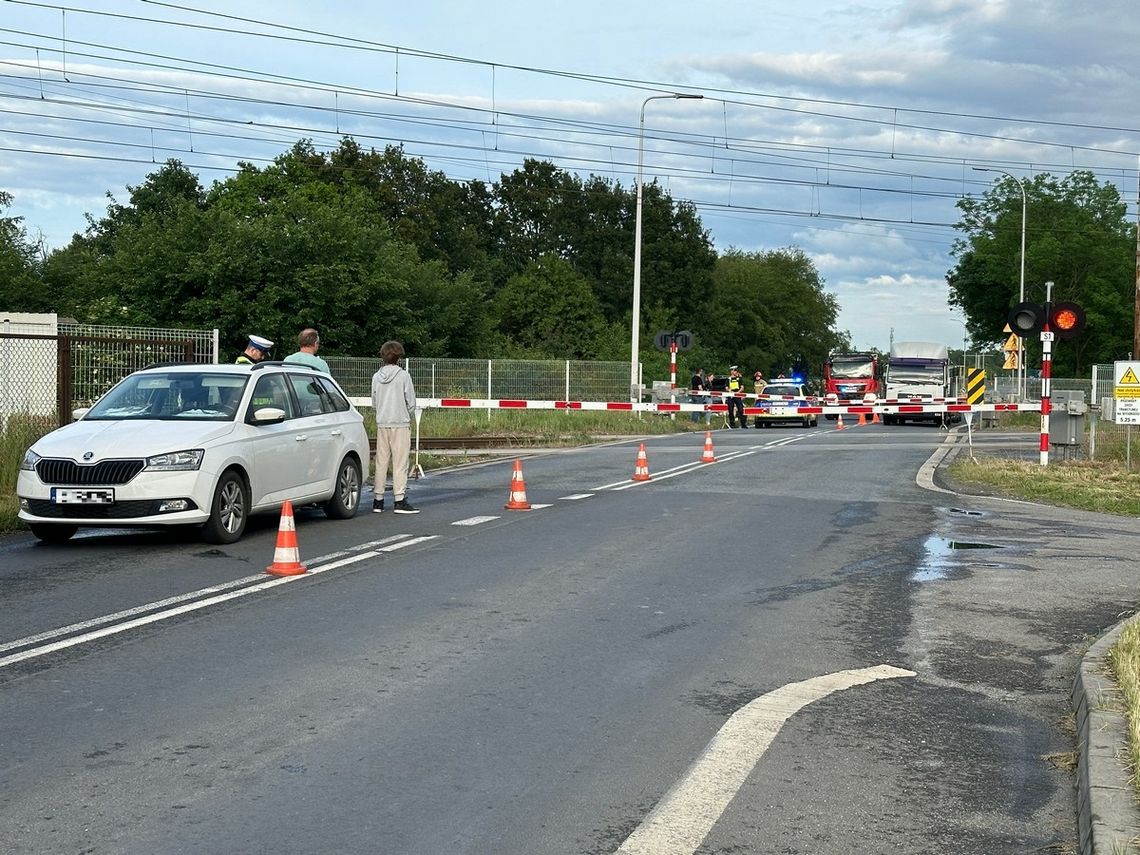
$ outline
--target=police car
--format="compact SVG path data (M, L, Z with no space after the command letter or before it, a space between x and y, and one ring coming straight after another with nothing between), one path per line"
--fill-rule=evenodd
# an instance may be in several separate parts
M799 409L812 403L806 394L803 385L795 380L778 380L765 384L755 405L764 411L754 416L754 423L757 428L779 423L800 423L804 427L813 427L817 425L817 414L801 415Z
M278 512L286 499L297 505L320 503L328 517L342 519L355 515L369 461L369 443L363 419L331 376L297 363L265 362L256 365L158 365L129 374L75 421L40 438L26 452L17 477L18 516L42 542L65 542L81 527L200 526L206 542L232 544L242 536L251 513Z

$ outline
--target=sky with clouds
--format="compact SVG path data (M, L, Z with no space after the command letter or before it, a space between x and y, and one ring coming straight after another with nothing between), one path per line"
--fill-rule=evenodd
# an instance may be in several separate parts
M1086 168L1119 188L1135 218L1140 125L1134 104L1140 87L1140 20L1134 0L798 0L691 0L546 2L439 0L365 2L90 0L82 4L0 0L0 185L30 234L57 248L106 210L108 192L121 199L167 158L178 158L209 184L232 174L239 160L264 164L304 137L327 149L348 133L367 146L399 145L455 179L493 181L531 156L633 186L640 147L647 180L659 180L675 198L693 201L718 250L799 247L813 259L856 345L886 348L891 339L934 340L960 347L965 329L948 307L945 274L952 266L958 198L983 193L1003 170L1019 178ZM669 93L701 94L702 100L645 99Z

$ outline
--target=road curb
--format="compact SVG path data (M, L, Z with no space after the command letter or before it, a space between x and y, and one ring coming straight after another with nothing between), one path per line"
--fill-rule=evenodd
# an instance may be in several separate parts
M1079 756L1077 773L1079 842L1081 855L1108 855L1140 851L1134 844L1140 836L1140 811L1124 760L1127 738L1125 716L1118 710L1120 703L1119 692L1110 672L1107 654L1125 627L1138 618L1134 616L1116 625L1093 645L1080 662L1071 695L1071 703L1076 716Z

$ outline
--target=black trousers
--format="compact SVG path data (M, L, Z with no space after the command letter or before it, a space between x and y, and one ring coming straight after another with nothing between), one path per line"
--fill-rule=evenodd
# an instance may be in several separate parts
M743 428L747 426L746 416L744 414L744 402L742 398L732 397L727 397L726 402L728 407L727 414L727 420L730 427L736 427L734 416L739 419L739 426Z

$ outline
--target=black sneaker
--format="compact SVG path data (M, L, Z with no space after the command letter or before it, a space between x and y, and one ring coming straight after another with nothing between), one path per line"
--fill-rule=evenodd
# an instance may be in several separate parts
M383 499L379 501L374 501L372 509L372 513L382 513L384 509L384 504Z
M406 498L395 502L393 508L394 513L399 514L414 514L419 513L419 509L411 505Z

